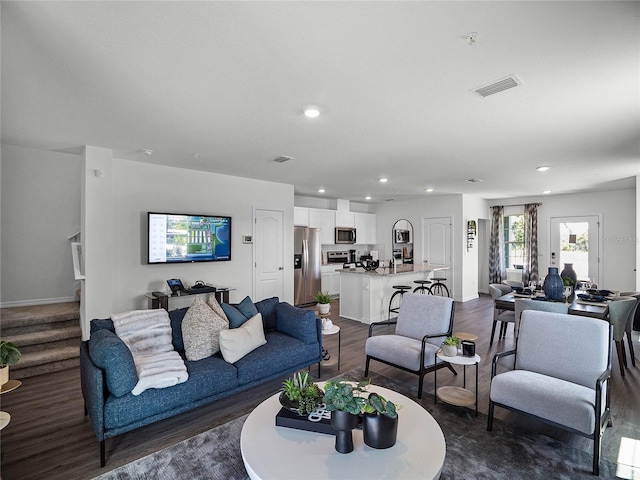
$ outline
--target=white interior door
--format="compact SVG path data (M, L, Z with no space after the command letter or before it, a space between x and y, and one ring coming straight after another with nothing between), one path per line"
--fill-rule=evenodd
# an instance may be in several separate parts
M254 301L259 301L263 299L273 297L284 298L284 264L283 219L284 215L283 211L256 209L255 214L254 247Z
M441 276L449 279L445 282L452 293L452 278L453 274L451 253L452 223L451 217L440 217L436 218L423 218L423 261L428 261L428 265L443 265L450 268L442 272L442 275L437 274L434 276Z
M600 243L599 218L596 214L592 216L556 217L550 218L550 264L559 268L560 273L563 269L565 263L571 263L579 280L587 280L591 278L595 283L600 284L600 272L599 259Z

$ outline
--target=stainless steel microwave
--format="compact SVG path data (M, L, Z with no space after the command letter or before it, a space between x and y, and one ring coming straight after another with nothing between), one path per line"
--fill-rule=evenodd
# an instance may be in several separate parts
M335 227L335 244L356 244L356 229L349 227Z

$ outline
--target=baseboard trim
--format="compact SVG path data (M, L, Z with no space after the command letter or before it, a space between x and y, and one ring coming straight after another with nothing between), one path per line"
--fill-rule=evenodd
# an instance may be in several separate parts
M0 303L0 308L6 308L28 306L41 305L59 303L71 302L78 301L74 295L69 297L64 297L44 299L25 300L4 302Z

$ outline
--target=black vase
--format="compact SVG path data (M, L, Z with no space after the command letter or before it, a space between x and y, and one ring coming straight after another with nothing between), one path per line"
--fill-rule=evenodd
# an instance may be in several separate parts
M392 447L396 442L398 423L398 415L394 419L383 414L377 413L371 414L367 413L363 415L363 435L365 444L373 448L380 449L384 449Z
M577 284L577 275L574 269L573 268L573 264L571 263L564 263L564 268L561 273L560 272L561 277L565 277L571 279L573 283L572 284L574 291Z
M354 448L352 435L352 431L357 425L359 420L358 416L347 412L335 410L331 412L331 425L336 431L335 449L340 453L346 454L352 452Z

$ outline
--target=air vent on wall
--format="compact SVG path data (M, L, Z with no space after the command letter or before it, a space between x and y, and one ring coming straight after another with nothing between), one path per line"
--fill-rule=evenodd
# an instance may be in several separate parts
M280 156L274 159L275 162L279 163L283 163L293 159L293 157L286 156L282 155L284 156Z
M513 74L511 75L493 82L489 84L478 87L470 91L482 97L486 97L506 90L512 88L516 87L522 84L521 80Z

